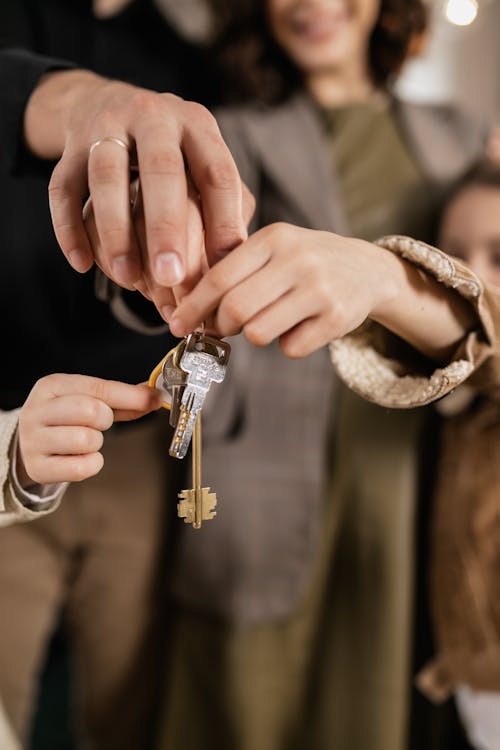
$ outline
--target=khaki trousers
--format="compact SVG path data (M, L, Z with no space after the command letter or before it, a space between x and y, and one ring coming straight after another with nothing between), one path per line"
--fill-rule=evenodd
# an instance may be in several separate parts
M81 739L86 747L110 750L136 750L147 746L146 735L151 732L152 698L157 688L156 666L161 662L156 652L160 606L158 569L165 531L165 513L168 497L166 483L169 430L164 415L156 415L148 421L112 429L105 437L105 467L97 477L69 487L60 509L46 518L0 530L0 693L8 717L25 745L37 693L37 686L49 638L61 613L65 617L73 659Z

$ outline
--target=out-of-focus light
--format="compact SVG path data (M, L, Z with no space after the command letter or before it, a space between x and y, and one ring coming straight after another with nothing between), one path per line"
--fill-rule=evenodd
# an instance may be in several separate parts
M472 24L476 18L478 13L478 5L477 0L447 0L445 8L445 14L448 21L459 26L466 26Z

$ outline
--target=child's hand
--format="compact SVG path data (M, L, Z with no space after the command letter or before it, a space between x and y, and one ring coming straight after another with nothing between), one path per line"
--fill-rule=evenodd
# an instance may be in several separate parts
M114 421L132 420L160 407L161 395L144 385L133 385L86 376L63 374L53 374L40 379L33 387L20 413L19 429L18 477L24 487L35 482L40 484L82 480L95 475L101 470L104 460L100 452L103 442L103 431L109 429Z

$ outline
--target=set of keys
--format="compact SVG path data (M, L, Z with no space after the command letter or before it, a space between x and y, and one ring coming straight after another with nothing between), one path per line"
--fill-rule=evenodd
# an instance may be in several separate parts
M196 331L190 334L168 353L152 372L149 381L149 385L163 391L167 397L162 406L170 410L170 424L175 429L169 451L171 456L181 459L185 457L190 444L192 445L192 462L193 488L179 492L178 515L187 523L198 529L202 523L215 517L216 495L207 487L202 487L202 437L201 416L203 404L212 383L221 383L225 376L226 368L230 353L230 344L221 340L207 335L202 331Z

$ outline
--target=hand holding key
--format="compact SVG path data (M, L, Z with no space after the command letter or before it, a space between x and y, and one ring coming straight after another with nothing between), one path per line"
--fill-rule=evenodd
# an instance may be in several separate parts
M103 442L103 434L114 422L135 419L161 406L159 394L143 385L134 385L81 375L54 374L42 378L34 385L20 413L19 425L18 475L23 486L70 481L80 481L96 474L101 470L104 460L100 452Z
M180 337L214 312L216 335L229 336L242 330L251 343L263 347L278 337L284 355L292 358L305 356L336 339L342 338L370 318L402 338L429 357L439 362L447 361L466 332L478 324L470 304L458 294L419 268L383 247L359 239L342 237L329 232L307 229L278 222L258 231L207 272L193 290L183 298L169 322L172 333Z

